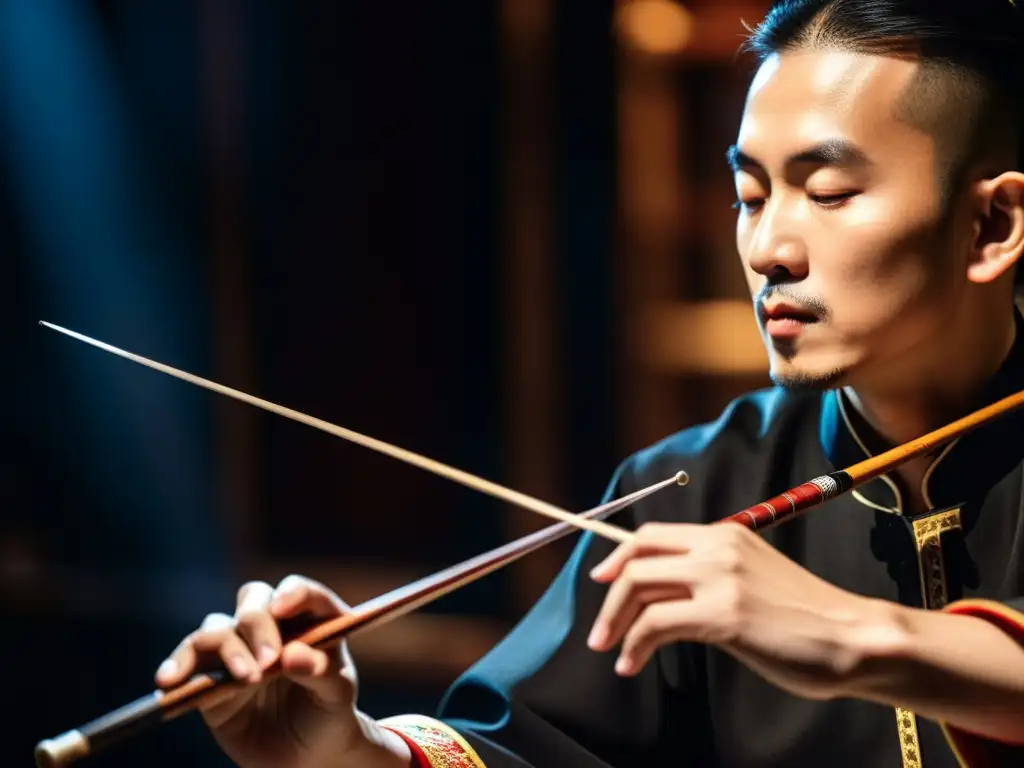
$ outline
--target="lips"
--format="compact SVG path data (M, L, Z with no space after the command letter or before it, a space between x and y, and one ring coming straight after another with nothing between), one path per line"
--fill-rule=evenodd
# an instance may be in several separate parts
M762 306L762 310L761 314L764 321L775 320L775 321L788 320L805 323L814 322L818 319L814 313L789 304L780 303L769 306Z
M760 309L762 324L765 331L775 344L792 344L802 335L808 326L818 321L818 316L814 313L794 305L779 302L769 305L762 305Z

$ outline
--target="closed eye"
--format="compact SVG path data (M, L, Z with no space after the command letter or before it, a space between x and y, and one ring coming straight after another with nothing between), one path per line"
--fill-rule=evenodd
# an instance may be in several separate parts
M764 201L761 197L756 199L742 200L737 200L732 206L733 209L745 209L749 210L763 205Z
M817 195L809 194L808 197L816 204L826 209L839 207L846 201L859 193L852 191L828 195ZM749 211L758 208L764 204L764 198L753 198L751 199L742 199L738 200L732 204L732 208L738 210L745 210Z
M810 199L820 206L826 208L834 208L839 206L858 193L850 191L842 193L827 195L809 195Z

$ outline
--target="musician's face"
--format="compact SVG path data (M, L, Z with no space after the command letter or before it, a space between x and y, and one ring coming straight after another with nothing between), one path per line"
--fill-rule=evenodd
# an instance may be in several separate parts
M966 283L961 226L944 209L933 138L899 118L899 100L917 65L913 62L844 52L793 52L766 61L752 84L737 141L736 188L739 202L737 241L757 310L777 311L781 320L758 316L770 356L772 376L778 383L816 387L843 384L889 369L936 341ZM787 321L782 303L809 316Z

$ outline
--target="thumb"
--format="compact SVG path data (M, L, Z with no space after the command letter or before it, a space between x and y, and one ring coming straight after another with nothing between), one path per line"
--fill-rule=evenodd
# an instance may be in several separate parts
M280 658L281 672L286 678L305 689L314 702L331 711L351 710L354 704L356 685L355 671L349 660L346 649L341 654L331 653L297 642L285 645Z

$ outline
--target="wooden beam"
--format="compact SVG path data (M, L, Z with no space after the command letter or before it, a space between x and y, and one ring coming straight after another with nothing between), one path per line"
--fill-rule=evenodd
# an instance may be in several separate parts
M236 1L200 3L198 25L201 46L204 134L210 176L208 180L209 241L212 291L212 361L216 380L250 393L255 391L254 352L252 338L247 245L244 234L245 121L246 15L243 5ZM216 507L226 520L233 556L244 558L251 556L261 519L257 485L259 454L257 419L252 409L239 407L225 398L216 398L213 403L216 417L217 471Z
M553 48L554 5L552 0L505 0L501 4L501 41L503 76L502 152L504 195L502 238L505 244L505 316L508 353L506 427L510 486L524 492L558 504L560 406L558 399L559 360L555 284L552 186L554 169L552 126L554 53ZM541 595L560 565L555 548L544 548L528 563L509 566L514 611L524 611ZM513 540L538 529L545 523L536 515L513 507L508 511L507 536Z
M672 382L638 361L635 340L644 336L644 312L651 303L675 301L680 283L679 243L686 232L678 214L683 204L679 149L687 140L687 122L680 108L679 87L670 66L662 62L644 61L629 54L618 58L617 76L618 150L618 250L617 267L623 331L618 356L620 404L619 410L622 451L626 455L662 437L667 426L686 421Z

